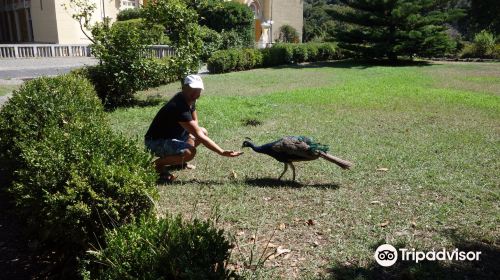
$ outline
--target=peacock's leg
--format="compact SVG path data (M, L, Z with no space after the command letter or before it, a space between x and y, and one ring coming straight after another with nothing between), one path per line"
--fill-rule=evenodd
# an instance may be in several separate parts
M296 173L295 168L292 162L289 163L289 164L292 169L293 175L293 181L295 181Z
M281 180L282 177L286 172L288 168L288 163L284 163L285 167L284 165L284 170L279 177L278 180Z

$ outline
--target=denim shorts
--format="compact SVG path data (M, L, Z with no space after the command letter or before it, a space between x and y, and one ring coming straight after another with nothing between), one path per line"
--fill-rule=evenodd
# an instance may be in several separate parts
M145 144L148 149L156 156L162 158L166 156L177 155L183 154L187 150L193 148L193 146L186 142L189 138L189 134L186 134L186 137L183 135L182 139L145 139Z

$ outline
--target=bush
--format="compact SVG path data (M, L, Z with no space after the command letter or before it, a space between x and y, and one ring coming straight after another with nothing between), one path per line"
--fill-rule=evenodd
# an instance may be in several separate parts
M297 44L293 46L292 45L293 50L293 54L292 58L293 62L298 63L300 63L308 61L309 57L307 45L305 44Z
M263 60L263 56L259 50L253 49L232 49L228 50L222 50L215 53L212 56L208 61L208 70L212 73L222 73L234 71L238 71L251 69L262 66Z
M495 46L495 36L491 33L485 30L482 30L481 32L475 35L474 42L475 48L478 55L482 57L491 56L494 50Z
M247 5L231 1L222 2L218 1L209 1L204 5L202 5L197 9L199 14L199 23L216 31L221 33L224 39L223 49L237 48L253 48L255 40L254 19L253 13Z
M153 1L148 1L144 8L143 16L152 24L161 24L165 29L166 33L170 39L176 51L176 55L172 60L171 67L173 68L171 72L175 74L176 81L181 79L181 78L198 70L200 65L200 57L203 45L201 37L201 32L196 11L188 7L185 0L157 0Z
M216 52L211 56L207 62L207 67L210 73L224 73L229 72L235 69L237 63L235 59L231 54L232 53L228 50L223 50Z
M284 48L274 47L263 49L261 51L263 55L263 66L266 67L271 67L285 64L287 63L286 58L286 51Z
M99 60L99 64L88 69L89 78L94 84L97 92L103 103L106 107L111 108L128 104L133 100L133 96L136 91L147 88L148 84L148 78L153 76L150 67L154 64L145 57L147 45L154 43L158 40L158 31L164 28L151 26L139 19L140 20L134 20L118 22L110 26L107 20L102 23L96 25L92 28L92 32L95 43L91 46L94 54Z
M285 24L280 27L279 31L278 40L279 42L288 43L299 43L300 41L299 34L295 28L290 25Z
M320 61L324 61L336 59L340 59L341 57L340 53L336 44L332 43L322 43L317 45L318 47L318 60Z
M96 271L88 270L86 274L93 279L225 279L236 276L233 272L226 268L231 246L224 236L222 230L217 230L207 222L201 222L197 220L187 223L182 221L180 217L161 219L152 218L142 219L137 223L125 226L106 232L106 248L96 252L91 252L93 260L101 265Z
M498 51L496 50L497 46L495 42L496 40L495 36L491 33L483 29L481 32L475 35L473 44L465 44L465 45L461 53L461 57L466 58L476 57L477 58L499 58Z
M222 44L221 49L224 50L240 48L244 48L245 46L245 42L243 38L242 38L237 30L224 30L220 32L221 36Z
M112 28L126 30L134 30L139 31L144 38L146 43L158 45L168 45L171 43L169 38L166 36L164 31L165 29L162 25L158 24L148 24L144 19L141 18L137 19L132 19L128 20L120 21L113 23Z
M233 71L252 69L258 67L271 67L285 64L309 61L321 61L340 58L335 44L329 43L318 44L314 43L302 44L289 44L279 43L270 48L258 50L252 49L234 49L215 52L208 61L208 70L212 73L223 73Z
M201 53L201 60L203 61L207 61L213 53L221 49L223 44L223 40L221 34L220 34L216 31L209 28L205 26L201 26L201 38L203 42L203 47Z
M121 10L117 15L117 21L124 21L132 19L137 19L142 17L142 9L140 8L131 8L133 9L129 9Z
M23 143L32 139L37 141L43 139L45 129L50 127L61 126L66 122L103 122L105 118L101 103L96 96L92 86L84 80L69 75L55 78L41 78L23 84L13 95L9 101L0 112L0 158L4 161L3 166L6 170L9 178L13 176L14 171L22 167L19 160Z
M313 62L321 60L319 56L319 49L317 44L316 44L310 43L312 44L304 44L305 47L307 51L308 57L308 61Z
M153 205L151 199L156 196L155 173L150 162L150 155L142 148L138 148L136 142L115 134L105 120L103 109L90 84L83 79L70 75L53 78L41 78L26 83L14 95L1 112L0 130L3 136L0 140L1 154L9 159L12 183L9 190L18 208L18 213L26 218L28 226L41 240L52 246L63 247L66 254L78 254L89 248L89 243L102 241L104 229L131 221L136 216L151 212Z
M283 43L279 43L272 46L272 48L278 49L282 49L282 51L276 53L282 53L282 55L284 55L283 59L286 64L293 63L294 61L294 44Z

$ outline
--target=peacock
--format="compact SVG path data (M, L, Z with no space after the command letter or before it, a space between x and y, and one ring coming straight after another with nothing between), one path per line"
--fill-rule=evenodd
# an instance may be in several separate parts
M242 147L250 147L256 152L266 154L274 158L279 161L284 163L284 170L279 177L278 180L280 180L286 172L289 165L293 172L293 181L295 181L295 176L296 174L293 162L302 161L309 161L318 159L320 157L331 162L336 164L344 169L350 169L353 164L348 161L338 158L327 153L329 148L328 146L313 141L313 139L303 136L287 136L276 141L259 146L254 145L249 137L243 142Z

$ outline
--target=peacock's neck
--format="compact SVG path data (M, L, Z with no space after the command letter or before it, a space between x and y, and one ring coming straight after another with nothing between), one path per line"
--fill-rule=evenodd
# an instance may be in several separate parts
M262 148L261 146L257 146L254 144L250 142L249 143L250 148L256 152L261 153L262 153Z

